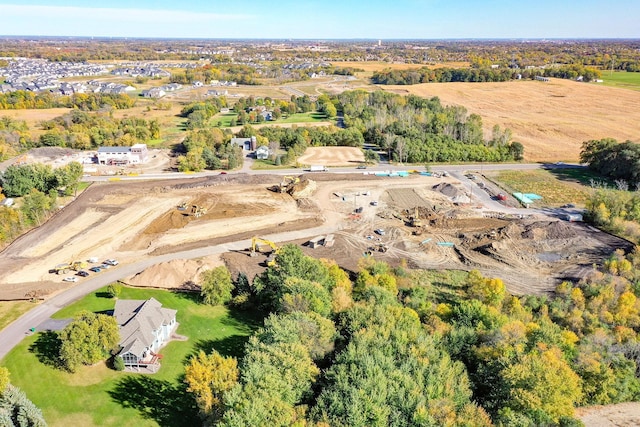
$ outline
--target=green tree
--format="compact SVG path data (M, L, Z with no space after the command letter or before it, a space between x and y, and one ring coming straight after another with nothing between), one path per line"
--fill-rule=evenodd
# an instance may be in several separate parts
M60 354L60 360L63 367L73 373L82 364L88 365L93 364L105 359L111 350L114 350L120 340L118 324L113 316L92 313L88 311L82 311L75 316L73 321L66 326L58 335L61 341Z
M24 196L22 205L20 210L26 223L29 225L40 225L46 218L47 214L54 206L51 197L49 197L45 194L33 188L30 193Z
M234 287L229 270L224 266L220 266L213 269L204 271L201 275L200 279L202 283L201 286L201 296L205 304L214 305L218 305L223 304L231 300Z
M40 409L33 404L20 389L9 384L0 393L0 425L8 427L46 427L47 425Z
M4 367L0 367L0 394L5 390L9 383L10 375L8 369Z
M110 283L107 288L107 292L110 296L112 298L118 298L122 290L122 286L118 283Z

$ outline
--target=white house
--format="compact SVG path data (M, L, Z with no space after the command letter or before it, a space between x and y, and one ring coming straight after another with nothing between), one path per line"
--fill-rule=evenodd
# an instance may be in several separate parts
M115 305L114 316L119 326L121 340L119 344L120 348L118 354L124 361L125 366L138 366L157 365L159 358L157 352L170 338L173 332L177 327L176 316L177 310L163 308L161 303L151 297L149 300L118 300Z
M261 159L263 160L268 158L269 157L270 151L268 147L263 145L262 145L258 147L257 148L255 152L256 156L257 159Z
M99 164L121 166L131 164L140 164L145 163L148 159L148 150L146 144L136 144L130 147L102 147L98 148L97 156Z

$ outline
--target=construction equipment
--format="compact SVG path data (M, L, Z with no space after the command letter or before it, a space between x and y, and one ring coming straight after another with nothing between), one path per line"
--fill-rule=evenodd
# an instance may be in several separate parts
M378 252L383 253L387 252L388 248L385 244L379 243L381 244L377 244L368 248L368 251L369 253L374 252Z
M65 263L56 265L52 271L57 274L65 274L72 270L75 271L79 271L87 267L87 263L83 261L72 261L74 262Z
M198 218L206 214L207 213L207 209L203 207L197 205L193 205L191 209L190 215L192 215L196 218Z
M188 203L186 202L184 202L179 205L178 205L177 209L181 211L185 211L187 208Z
M417 206L414 208L414 212L413 214L410 218L410 226L415 227L422 227L423 225L419 215L419 210Z
M279 185L275 186L274 189L276 192L283 193L287 193L294 186L300 182L300 178L299 177L289 176L284 176L282 181L281 181Z
M257 237L253 237L252 239L250 256L254 257L259 253L261 253L260 246L261 244L270 246L271 250L266 261L268 266L275 266L275 256L278 254L279 250L278 246L272 241L265 239Z

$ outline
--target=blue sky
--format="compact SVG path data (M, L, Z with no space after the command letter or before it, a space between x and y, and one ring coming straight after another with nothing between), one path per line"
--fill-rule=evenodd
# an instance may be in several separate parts
M77 1L0 0L0 35L15 35L126 37L233 38L299 38L322 39L348 38L393 39L502 38L640 38L640 0L554 0L371 0L365 1L343 0L260 0L197 0L193 1L143 0Z

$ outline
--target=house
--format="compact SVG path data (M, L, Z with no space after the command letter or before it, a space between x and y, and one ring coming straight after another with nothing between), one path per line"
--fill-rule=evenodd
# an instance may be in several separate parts
M131 164L138 164L145 163L148 159L148 152L146 144L136 144L130 147L100 147L97 152L98 164L120 166Z
M255 152L256 156L256 159L260 159L263 160L268 158L270 153L270 151L268 147L263 145L258 147L257 148Z
M249 138L241 138L235 137L231 139L231 144L240 146L244 150L250 151L255 149L257 141L256 137L254 136L253 136Z
M159 358L157 352L170 338L177 326L176 317L177 310L163 308L161 303L153 298L146 300L118 300L115 305L114 316L119 326L121 340L119 344L120 349L117 355L121 356L126 366L157 365Z
M152 88L147 90L143 90L141 93L142 96L148 98L160 98L166 95L166 93L163 89L159 88L155 87L157 88Z

